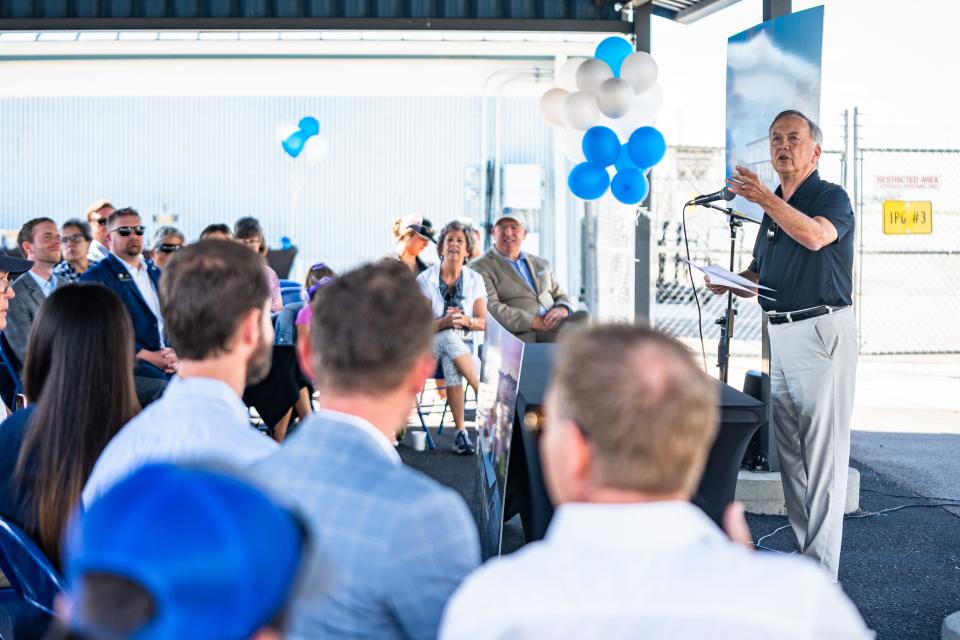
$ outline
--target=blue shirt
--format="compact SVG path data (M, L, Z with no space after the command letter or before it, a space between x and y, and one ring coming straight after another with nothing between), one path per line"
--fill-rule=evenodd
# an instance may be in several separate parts
M536 295L537 288L530 271L529 266L525 258L525 254L521 252L516 261L512 260L507 256L500 254L513 268L530 287ZM542 315L548 311L546 307L541 304L540 310Z
M56 277L52 273L49 280L45 280L34 272L31 270L27 272L35 281L43 293L46 298L56 289Z

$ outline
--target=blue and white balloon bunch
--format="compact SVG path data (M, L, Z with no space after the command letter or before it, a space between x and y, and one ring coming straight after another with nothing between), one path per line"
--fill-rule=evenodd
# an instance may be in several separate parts
M300 119L296 126L290 125L281 125L277 130L277 135L282 148L292 159L303 158L307 164L313 165L322 161L328 154L329 143L326 138L320 135L320 126L318 120L310 115Z
M645 198L650 188L644 173L661 160L666 150L664 138L651 124L664 99L657 81L657 64L648 53L635 51L627 40L614 36L603 40L597 47L594 58L569 60L557 71L557 86L544 93L540 101L540 113L548 123L565 130L563 144L566 156L575 164L568 177L568 185L574 195L586 200L594 200L604 195L609 187L617 200L626 204L637 204ZM607 168L612 166L617 170L612 179Z

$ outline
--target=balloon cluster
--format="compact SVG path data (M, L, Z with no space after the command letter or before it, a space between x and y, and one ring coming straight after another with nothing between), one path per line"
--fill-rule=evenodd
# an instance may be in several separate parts
M590 201L602 197L609 187L617 200L626 204L637 204L645 198L650 188L644 173L661 160L666 150L664 137L650 124L662 104L663 94L657 81L657 64L648 53L635 51L628 41L619 37L608 37L597 46L594 59L569 59L557 72L557 86L544 93L540 101L540 114L550 124L564 129L564 152L575 165L568 177L568 186L577 197ZM616 168L612 179L608 169Z
M288 126L282 126L277 130L283 150L292 158L296 159L302 155L311 164L321 161L328 153L328 141L319 134L319 121L310 115L301 119L296 127Z

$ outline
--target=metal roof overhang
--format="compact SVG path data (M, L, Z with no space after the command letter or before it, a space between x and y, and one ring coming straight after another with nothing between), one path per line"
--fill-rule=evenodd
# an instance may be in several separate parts
M115 30L284 30L288 29L353 30L528 31L634 33L635 26L629 19L629 9L644 8L654 15L688 24L735 3L740 0L580 0L536 2L529 0L508 0L501 2L486 0L441 0L403 3L392 0L345 0L321 2L308 0L0 0L0 31Z

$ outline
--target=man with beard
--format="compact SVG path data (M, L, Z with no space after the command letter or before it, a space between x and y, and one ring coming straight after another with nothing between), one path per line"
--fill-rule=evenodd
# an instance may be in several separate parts
M28 260L34 261L32 268L14 281L12 286L16 297L10 301L5 332L5 336L20 364L23 362L29 336L33 321L38 309L47 296L66 281L53 274L53 268L61 259L61 237L55 222L49 218L43 217L30 220L23 225L18 235L18 245Z
M181 359L177 371L162 396L123 427L102 452L83 491L83 502L86 506L120 480L147 462L200 463L246 467L275 451L277 444L251 427L248 412L240 397L246 385L262 379L269 370L273 337L270 315L271 298L260 258L238 243L210 239L182 249L167 265L160 289L160 303L169 339Z
M142 256L146 228L142 225L139 213L131 208L123 208L112 213L108 219L111 253L98 264L83 275L79 281L100 283L116 292L127 308L132 320L136 343L135 350L137 361L134 371L136 376L166 379L177 370L178 362L177 354L166 343L158 293L160 270Z

